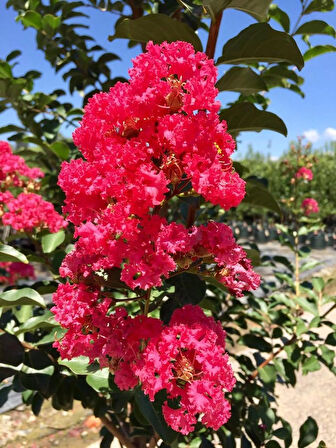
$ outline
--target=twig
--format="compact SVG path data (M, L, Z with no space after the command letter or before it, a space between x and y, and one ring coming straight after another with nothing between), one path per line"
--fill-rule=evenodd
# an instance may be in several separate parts
M215 52L218 36L219 30L222 18L222 12L220 12L217 17L215 21L212 20L210 26L209 35L206 48L206 55L211 59L215 58L214 57Z
M127 448L136 448L129 437L125 436L124 435L118 428L114 426L110 419L105 416L101 416L103 417L99 417L104 425L112 435L118 439L121 444Z
M294 336L275 352L273 353L251 373L248 379L248 381L252 381L253 380L258 376L259 372L259 370L267 365L275 358L288 346L292 344L296 341L297 335L292 335Z
M331 312L336 308L336 303L332 306L330 306L332 307L328 309L321 317L322 319L324 318Z

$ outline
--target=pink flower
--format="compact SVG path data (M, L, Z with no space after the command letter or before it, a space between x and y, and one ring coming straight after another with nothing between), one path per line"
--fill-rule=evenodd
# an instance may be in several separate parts
M301 167L297 172L295 175L295 176L297 179L302 178L305 180L310 181L313 179L313 174L311 170L305 167Z
M301 207L303 210L305 215L307 216L313 213L317 213L319 212L319 208L318 203L315 199L311 198L308 198L304 199L301 205Z
M39 178L44 177L44 173L38 168L31 168L27 166L23 158L19 156L13 154L10 145L4 141L0 141L0 185L4 184L8 186L24 186L23 178L22 180L21 177L25 177L31 180Z
M32 193L20 193L17 198L10 199L6 204L8 211L3 214L2 218L3 224L12 226L15 230L31 232L35 229L47 228L53 233L54 233L67 226L67 222L55 211L54 207L51 203L46 201L39 195Z
M0 283L4 283L6 284L13 285L20 279L36 279L35 275L34 268L31 264L27 264L19 262L0 262Z
M144 391L153 402L157 392L163 389L167 391L168 400L163 407L163 413L167 423L175 430L187 435L193 429L199 415L203 424L216 430L230 418L230 405L224 397L224 390L231 391L235 383L234 376L225 351L225 333L218 322L217 324L212 317L206 317L201 309L196 306L188 305L173 313L170 324L163 329L159 336L150 340L144 352L135 369L135 374L139 377ZM178 400L178 408L170 406L171 399Z

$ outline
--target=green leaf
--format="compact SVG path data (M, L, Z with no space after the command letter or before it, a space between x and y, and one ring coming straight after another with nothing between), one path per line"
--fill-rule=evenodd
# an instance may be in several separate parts
M219 91L232 91L239 92L243 93L247 95L258 92L263 90L267 90L267 87L263 79L249 67L233 67L226 72L222 78L220 78L216 85Z
M258 250L254 249L250 249L244 248L245 251L247 256L251 261L254 268L255 267L260 266L261 264L260 252Z
M23 53L19 50L14 50L8 54L6 58L6 62L8 62L16 58L22 54Z
M320 370L321 366L320 362L318 360L315 356L311 356L306 358L305 358L303 362L302 363L302 371L303 375L306 375L307 373Z
M98 371L94 373L87 375L86 380L87 383L97 392L101 392L101 390L107 390L109 387L108 376L109 378L109 371L108 367Z
M4 133L13 132L25 132L25 129L21 127L11 124L6 126L0 127L0 134Z
M21 262L26 264L30 263L29 262L25 255L10 246L2 244L0 244L0 262L6 261L13 262Z
M197 51L202 51L202 45L200 39L188 25L173 19L164 14L150 14L133 20L125 19L116 25L115 34L109 37L109 41L118 38L124 38L139 42L147 42L151 40L155 43L161 43L165 41L170 42L179 40L191 43Z
M305 64L300 51L294 39L286 33L272 29L267 23L258 23L249 26L238 34L237 36L229 40L223 47L222 55L217 62L219 64L245 64L263 62L285 62L296 66L301 70Z
M203 5L211 16L213 20L223 9L227 8L231 8L239 10L248 14L260 21L266 20L269 6L272 0L202 0Z
M304 9L304 14L308 14L314 12L325 12L332 11L334 8L334 0L314 0Z
M316 316L318 315L318 310L316 304L309 301L308 300L307 298L303 297L296 297L295 300L297 303L303 310L308 312Z
M310 415L300 428L300 435L298 443L298 448L304 448L312 443L316 440L318 433L318 426L316 422Z
M267 384L275 382L277 373L275 366L269 364L260 369L259 370L259 375L262 381Z
M61 22L61 17L59 16L55 16L51 14L47 14L43 16L42 21L42 27L46 30L50 29L54 31L55 30L60 26Z
M271 18L278 22L287 33L289 33L290 29L290 21L289 17L286 12L279 8L279 6L275 4L271 4L269 10L269 14L270 18Z
M212 20L215 21L218 14L230 4L230 0L202 0L202 3L204 7L208 13L211 17Z
M280 444L277 442L273 440L269 441L268 441L265 446L265 448L281 448Z
M5 79L12 78L12 71L10 66L7 62L1 61L0 62L0 77L1 79Z
M64 142L55 142L50 145L51 150L62 160L66 160L69 158L70 152L69 146Z
M321 277L314 277L311 279L311 283L313 284L314 289L318 292L322 292L325 286L325 282L323 278Z
M261 337L253 334L244 334L240 339L240 343L250 348L256 349L261 351L264 352L268 352L272 351L272 346L266 341Z
M251 180L247 179L246 186L246 194L244 200L241 202L243 203L268 209L280 215L282 214L279 205L271 193L261 183L251 179Z
M202 301L205 295L206 291L206 285L204 281L200 279L197 275L189 273L184 273L177 276L173 277L169 280L169 284L174 285L175 287L175 293L172 294L172 297L180 303L181 305L192 304L196 305Z
M306 51L303 56L305 61L312 59L314 57L319 56L326 53L330 52L334 52L336 51L336 47L332 45L320 45L313 47Z
M259 21L266 21L267 17L269 6L272 0L233 0L229 3L228 8L233 8L244 12L250 15L255 18Z
M41 243L43 252L46 253L50 253L54 251L60 244L62 244L65 238L65 234L64 230L61 230L56 233L52 233L42 236Z
M30 288L24 288L20 289L14 289L4 292L0 294L0 306L11 307L21 305L32 305L44 307L46 306L43 297L39 293L34 290Z
M41 329L58 327L59 325L56 321L54 317L54 314L52 313L48 310L46 310L42 315L38 316L34 316L30 318L19 327L18 331L16 331L16 334L19 334L27 332L32 332L36 330L37 329Z
M94 365L95 364L90 364L89 359L88 357L84 356L80 356L78 357L73 358L70 360L59 360L58 362L60 365L68 367L72 372L78 375L86 375L97 371L100 370L99 367Z
M269 112L260 110L249 102L239 102L227 109L223 109L220 114L220 118L228 123L228 128L231 133L237 133L247 131L252 131L259 132L265 129L280 133L285 136L287 136L287 129L284 123L276 114Z
M42 25L42 21L41 16L38 12L31 10L29 10L23 14L20 18L20 19L24 26L29 27L33 27L37 29L38 30L40 29Z
M163 418L156 410L153 405L145 394L141 390L137 390L135 394L135 399L139 408L148 422L152 425L155 430L163 440L166 443L171 443L176 439L177 433L167 426L166 422Z
M307 22L301 25L295 33L296 34L306 34L310 35L317 34L324 34L329 35L335 37L336 33L334 28L324 21L318 20L312 20L314 21Z

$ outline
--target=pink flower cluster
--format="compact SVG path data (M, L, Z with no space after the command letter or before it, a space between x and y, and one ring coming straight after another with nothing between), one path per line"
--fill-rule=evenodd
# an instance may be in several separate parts
M20 279L35 279L35 275L34 268L32 265L19 262L0 262L0 284L4 284L13 285Z
M10 145L4 141L0 141L0 188L4 185L8 187L11 186L17 186L22 187L25 183L25 178L30 180L34 180L38 178L42 178L45 174L38 168L29 168L22 157L13 154Z
M303 179L307 181L311 181L313 179L313 175L312 171L308 168L304 167L301 167L296 173L295 177L298 179L302 178Z
M44 200L40 195L27 191L27 189L38 189L38 185L35 180L44 176L44 174L39 168L29 168L25 163L23 158L12 154L11 148L7 142L0 141L0 217L4 225L7 225L18 231L32 232L35 228L38 232L44 228L48 228L52 232L56 232L67 226L67 222L55 211L54 207L51 203ZM15 187L15 192L19 188L23 188L25 192L22 192L16 197L7 189Z
M303 210L305 215L308 216L313 213L317 213L319 212L319 208L318 203L315 199L311 198L308 198L304 199L301 205L301 207Z
M33 193L20 193L16 198L12 197L11 199L7 198L6 203L5 201L8 210L3 214L2 219L3 224L11 226L15 230L20 231L31 232L35 229L39 231L44 228L48 228L50 232L54 233L67 226L67 222L63 219L61 215L56 212L53 205L49 202L44 200L40 195Z
M181 195L189 192L227 210L239 204L245 193L245 183L233 169L231 156L236 144L218 117L219 103L215 100L217 93L215 86L217 72L213 62L202 53L196 53L190 44L183 42L159 45L147 44L147 52L134 59L128 83L118 83L107 93L97 94L88 101L81 126L74 132L74 140L84 158L63 163L58 182L66 195L64 211L75 227L76 248L65 257L59 272L73 283L61 284L54 296L54 313L57 321L69 331L55 344L64 359L87 355L92 363L97 358L102 367L107 366L113 372L116 385L121 389L132 388L139 384L152 401L160 390L167 390L167 401L163 407L163 413L169 425L184 434L191 432L199 418L207 426L217 429L230 418L230 406L222 392L232 390L234 379L225 350L225 334L220 325L205 315L199 307L187 306L174 312L169 324L164 327L160 320L143 315L129 316L125 308L112 306L120 299L112 297L114 285L135 290L140 298L151 294L139 291L162 285L163 279L191 270L215 278L224 284L230 292L238 296L259 286L260 278L253 270L244 250L236 244L231 229L223 223L210 222L199 226L168 221L165 211L172 199L178 202Z
M220 324L215 322L212 317L207 317L199 307L188 305L174 312L168 326L162 326L161 320L141 315L131 318L125 308L117 307L111 313L112 303L110 298L99 298L97 291L90 291L86 286L65 284L59 287L53 298L55 305L52 309L56 319L68 330L63 339L55 343L63 358L70 358L82 355L88 356L91 361L98 359L102 367L108 367L114 374L114 382L123 391L134 387L140 382L143 390L153 401L157 392L166 389L168 400L163 407L163 414L168 424L177 431L187 434L192 431L199 415L204 425L217 429L230 418L230 404L224 397L224 390L231 391L235 383L234 376L225 351L225 333ZM169 402L173 399L179 400L179 407L172 408Z
M232 168L231 155L235 147L234 139L226 132L226 124L218 119L219 104L215 99L217 92L215 85L217 72L212 61L202 53L196 53L190 44L183 42L159 45L147 44L147 52L134 59L129 83L118 83L107 93L99 93L89 100L80 128L74 132L74 140L85 158L63 163L58 183L66 194L64 211L76 227L77 242L74 251L67 256L61 268L61 275L68 276L75 282L86 281L101 270L122 269L121 280L131 288L148 289L162 284L162 279L178 268L204 259L204 243L211 261L219 265L215 275L234 292L238 294L258 286L258 276L253 272L244 252L234 241L230 229L223 225L213 225L206 228L185 228L182 224L170 223L160 215L160 211L170 198L179 194L190 181L193 190L209 201L226 209L238 205L245 195L244 182ZM212 229L216 232L217 237L208 235Z

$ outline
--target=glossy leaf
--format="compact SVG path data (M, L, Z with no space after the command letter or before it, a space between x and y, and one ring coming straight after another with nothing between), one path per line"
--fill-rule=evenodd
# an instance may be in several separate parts
M242 204L244 203L255 206L259 206L270 210L280 215L282 213L279 205L269 190L264 187L261 183L254 180L247 180L246 189L246 194Z
M44 307L46 306L43 297L39 293L34 290L30 288L24 288L20 289L14 289L4 292L0 293L0 306L11 307L21 305L32 305Z
M233 67L226 72L222 78L220 78L216 85L220 92L225 90L230 91L240 92L247 95L258 92L263 90L267 90L267 87L263 79L249 67Z
M251 102L239 102L227 109L222 110L219 117L227 122L229 132L236 133L247 131L252 131L259 132L265 129L280 133L285 136L287 136L287 129L285 123L276 114L266 111L261 110L256 107Z
M304 10L304 14L309 14L313 12L323 12L332 11L334 7L334 0L313 0L308 5Z
M202 45L200 39L188 25L173 19L163 14L150 14L133 20L125 19L117 24L114 35L109 37L110 40L117 38L124 38L133 40L139 42L147 42L151 40L155 43L161 43L165 41L170 42L180 40L190 42L194 46L197 51L202 51Z
M25 255L18 251L14 248L8 245L0 244L0 262L21 262L26 264L30 263L29 262Z
M279 23L286 32L289 33L290 29L290 20L288 14L280 8L279 7L279 6L275 4L271 4L269 10L269 14L270 18L271 18Z
M43 235L41 241L42 249L44 253L50 253L54 251L57 247L63 243L65 238L65 234L64 230L61 230L56 233L52 233L45 235Z
M59 325L56 321L54 317L54 314L48 310L47 310L41 315L32 317L27 320L20 326L18 331L16 331L16 334L19 334L27 332L32 332L38 329L42 329L58 327Z
M300 34L306 34L310 35L317 34L324 34L329 35L333 37L335 37L335 29L327 23L325 21L317 20L312 20L314 21L307 22L303 24L296 30L295 34L299 35Z
M109 371L108 367L98 371L94 373L86 375L86 379L87 383L95 390L99 392L102 390L107 390L109 386L108 378L109 376Z
M41 16L38 12L31 10L29 10L23 14L20 18L20 19L24 26L29 27L33 27L37 29L38 30L40 29L42 25L42 21Z
M323 54L336 51L336 47L332 45L320 45L313 47L306 51L303 56L305 61L312 59L314 57L319 56Z
M219 64L246 64L258 62L285 62L296 66L301 70L304 65L304 61L295 40L291 36L286 33L272 29L267 23L258 23L249 26L238 34L237 36L229 40L223 47L222 55L217 62Z
M174 441L177 435L177 433L167 426L165 421L162 416L158 413L149 399L141 390L138 390L135 395L135 398L138 405L146 419L153 427L165 443L170 443Z
M203 5L209 13L213 20L224 8L231 8L239 10L248 14L260 21L266 20L269 6L272 0L202 0Z
M312 443L316 440L318 433L318 427L316 422L312 417L308 417L306 421L304 423L300 428L300 435L298 443L298 448L304 448Z
M52 143L50 146L51 150L62 160L67 160L69 157L70 153L69 146L64 142L59 141Z
M71 360L67 360L65 359L57 361L60 365L68 367L72 372L78 375L86 375L90 373L96 372L99 368L99 367L89 363L89 358L85 356L81 356L73 358Z

